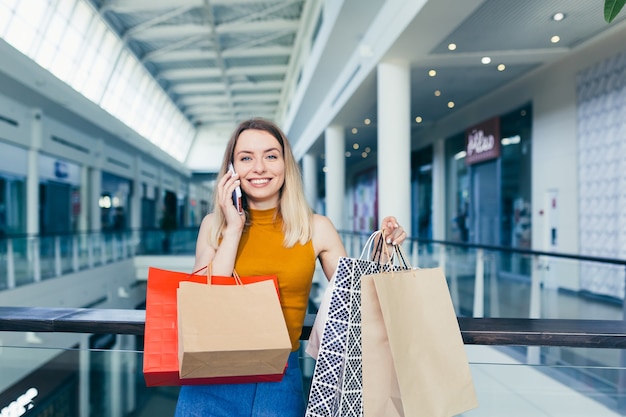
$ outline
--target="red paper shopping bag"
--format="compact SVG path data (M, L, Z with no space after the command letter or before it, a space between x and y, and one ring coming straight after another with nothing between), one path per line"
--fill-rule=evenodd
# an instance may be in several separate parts
M155 268L149 268L146 299L146 314L144 338L144 355L143 372L147 386L169 386L192 385L227 383L239 383L269 381L279 381L283 375L263 375L249 376L184 379L179 378L178 346L177 291L180 282L185 281L207 283L207 275L198 275ZM278 285L276 276L255 276L253 277L241 277L242 283L249 283L267 280L273 280L278 292ZM212 276L212 285L235 285L235 278Z

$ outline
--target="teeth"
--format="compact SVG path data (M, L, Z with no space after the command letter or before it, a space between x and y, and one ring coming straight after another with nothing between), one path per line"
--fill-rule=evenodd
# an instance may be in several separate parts
M267 179L255 179L250 181L252 182L250 183L255 184L263 184L269 182L269 180Z

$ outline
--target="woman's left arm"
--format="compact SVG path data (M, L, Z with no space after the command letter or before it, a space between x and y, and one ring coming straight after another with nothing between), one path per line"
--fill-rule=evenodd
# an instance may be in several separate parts
M313 217L313 244L316 256L320 261L322 268L327 279L330 280L335 272L340 257L346 257L347 254L340 237L336 229L328 217L316 214Z

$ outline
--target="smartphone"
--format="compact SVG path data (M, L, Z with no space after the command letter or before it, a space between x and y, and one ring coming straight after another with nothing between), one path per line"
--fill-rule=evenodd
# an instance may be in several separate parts
M237 210L239 214L243 214L244 213L242 203L242 193L241 189L238 185L233 192L232 195L233 203ZM234 168L232 164L230 162L228 170L231 174L231 176L235 174Z

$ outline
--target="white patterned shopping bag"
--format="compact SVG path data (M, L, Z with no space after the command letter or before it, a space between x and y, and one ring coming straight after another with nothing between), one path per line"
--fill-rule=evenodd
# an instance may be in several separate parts
M394 268L404 268L363 259L369 255L372 242L378 232L375 232L367 242L359 259L344 257L340 258L337 269L331 280L334 284L329 289L331 293L327 316L317 351L317 359L312 381L306 413L306 417L363 417L362 394L362 366L360 301L361 297L360 279L363 275L377 273Z

